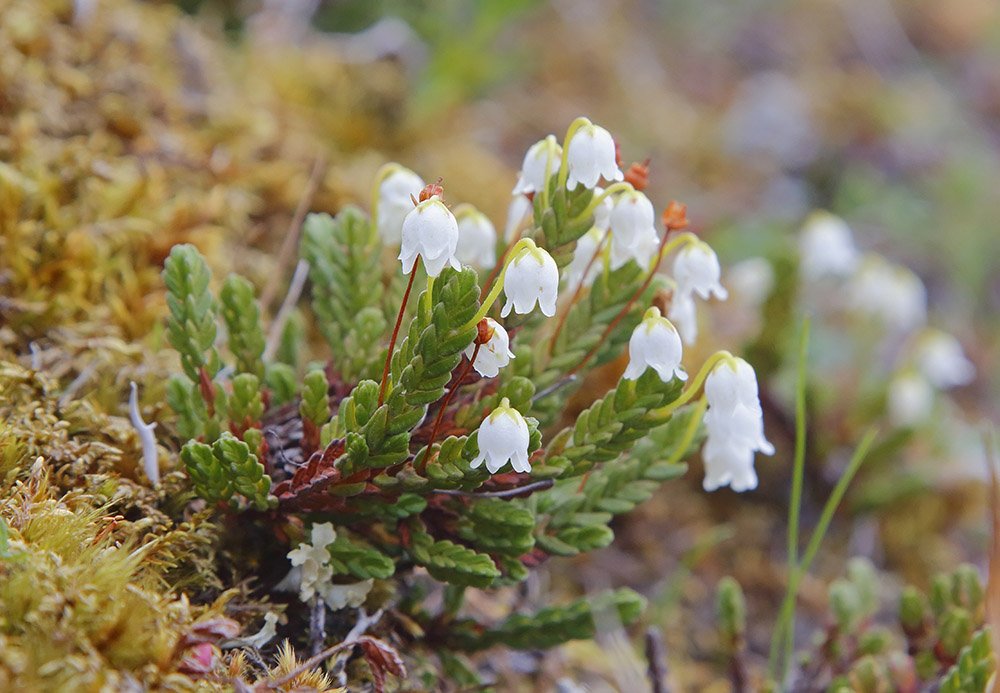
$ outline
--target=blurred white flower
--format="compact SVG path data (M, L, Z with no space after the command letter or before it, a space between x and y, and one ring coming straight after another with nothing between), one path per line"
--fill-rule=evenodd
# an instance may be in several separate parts
M616 149L614 140L609 131L588 121L577 129L566 145L568 149L567 156L568 169L567 188L573 190L580 184L587 188L594 188L602 177L609 181L621 181L625 177L617 164Z
M594 259L606 232L594 226L578 240L574 252L573 259L566 269L567 283L567 289L574 292L581 283L587 286L591 286L603 268L600 258Z
M498 375L499 369L509 364L510 360L514 355L509 348L509 337L503 326L491 318L485 318L491 331L489 340L480 346L479 351L473 364L473 368L481 375L485 377L494 377ZM471 359L475 349L475 344L471 344L464 352L467 358Z
M258 632L243 639L245 643L255 648L260 649L269 642L277 635L276 626L278 619L278 614L274 612L268 611L265 615L265 623Z
M693 293L706 300L712 295L721 300L725 300L728 296L728 291L720 284L721 270L718 259L713 249L701 240L686 244L678 253L673 264L673 277L677 284L677 291L681 293Z
M928 420L932 413L934 401L934 391L931 385L924 376L919 373L911 371L897 374L889 384L887 396L887 409L890 421L897 427L904 428L910 428L921 424Z
M671 300L667 316L677 328L684 343L690 346L697 342L698 329L696 307L693 296L689 293L680 293L675 291Z
M412 171L398 164L390 164L391 169L378 186L376 208L376 227L383 244L387 246L395 246L400 244L403 221L409 212L414 209L413 199L417 198L424 187L424 181Z
M705 395L708 407L704 420L708 436L702 452L705 469L704 487L708 492L726 485L739 492L757 487L757 479L753 464L756 450L768 455L774 454L774 447L764 436L762 410L760 406L756 376L752 366L742 358L724 359L714 368L705 381Z
M622 377L628 380L637 380L649 366L654 368L662 381L667 382L675 377L682 381L688 378L681 365L683 350L679 334L670 321L662 317L658 308L652 307L646 311L642 320L632 333L629 343L629 362Z
M529 225L533 215L532 203L529 198L522 194L518 194L513 196L512 200L508 208L504 237L505 242L510 243L514 238L519 228L522 228Z
M825 276L843 277L852 273L858 265L859 257L850 228L843 219L824 211L816 211L808 217L799 237L800 273L806 280L815 280Z
M506 302L501 311L501 317L506 317L513 306L514 313L523 314L531 312L536 302L544 315L551 318L555 313L559 279L558 267L548 252L529 242L510 263L505 272L503 288L506 297Z
M762 257L750 257L731 266L727 272L727 283L730 289L743 305L758 307L770 295L775 283L774 271L770 262Z
M314 524L311 531L311 543L302 543L287 554L292 566L298 568L299 593L301 601L306 602L318 591L322 591L325 585L329 583L334 571L329 564L330 555L327 549L336 539L336 534L331 522L319 524Z
M606 232L610 227L611 214L614 208L613 194L603 198L594 211L594 216L593 227ZM594 197L598 197L604 193L604 189L598 186L593 189Z
M547 183L546 174L550 177L559 171L561 165L562 149L552 134L537 142L529 148L524 158L518 180L513 190L513 195L521 195L541 191Z
M527 473L531 471L527 453L530 437L528 426L522 415L515 409L511 408L508 398L503 398L498 406L487 416L479 427L477 439L480 454L469 464L472 469L478 468L485 460L487 470L491 473L497 473L509 460L515 472Z
M458 212L457 218L458 228L458 242L455 252L457 259L464 264L481 268L493 267L496 263L496 252L497 234L494 226L486 216L469 205Z
M407 214L402 224L402 246L398 258L401 262L403 273L408 275L414 268L417 256L421 257L428 275L436 278L448 263L456 270L462 269L455 255L459 236L458 224L451 212L439 197L435 195L420 203Z
M974 379L976 371L975 366L967 359L959 342L954 336L936 329L927 329L917 340L914 356L917 367L931 385L939 389L944 389L967 384Z
M610 215L610 226L612 233L612 243L623 249L629 249L639 242L643 235L648 236L650 231L656 236L655 219L655 212L652 204L643 193L632 190L619 195Z
M847 289L847 304L859 313L875 317L891 328L903 333L923 325L926 321L926 290L920 278L906 267L891 264L879 255L870 254L864 258L857 270L851 277Z

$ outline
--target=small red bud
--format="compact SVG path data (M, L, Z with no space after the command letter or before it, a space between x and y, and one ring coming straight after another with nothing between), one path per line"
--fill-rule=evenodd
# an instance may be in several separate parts
M419 203L427 200L434 196L437 196L443 200L444 190L441 184L443 179L439 177L437 183L429 184L422 189L419 195Z

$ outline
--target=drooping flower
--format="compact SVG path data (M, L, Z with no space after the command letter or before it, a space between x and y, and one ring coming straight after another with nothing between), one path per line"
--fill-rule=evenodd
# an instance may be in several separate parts
M408 274L414 269L418 255L422 258L427 274L434 277L438 276L447 264L458 270L461 266L455 256L459 235L458 225L455 218L439 197L435 195L420 203L407 214L402 225L402 245L398 258L401 262L403 273Z
M906 267L891 264L879 255L868 255L861 263L858 269L850 278L847 290L848 305L860 313L877 318L889 327L899 332L906 332L926 323L926 290L920 278Z
M459 236L455 254L460 263L476 267L492 267L496 262L496 252L497 234L494 226L485 215L470 206L458 211L457 219Z
M498 375L499 369L509 364L510 360L514 355L509 348L509 337L503 326L491 318L485 318L490 332L490 336L487 342L481 345L472 367L481 375L485 377L494 377ZM467 358L471 359L475 350L475 344L471 344L464 352Z
M529 225L533 212L531 200L526 196L522 194L515 194L508 208L507 218L504 235L505 242L510 243L514 238L519 228Z
M424 187L424 182L416 173L398 164L392 164L389 172L382 180L378 187L376 207L376 227L383 244L389 246L399 245L401 241L401 231L404 219L414 207L413 201Z
M775 285L774 269L769 261L762 257L751 257L732 265L727 272L727 283L730 289L736 297L742 304L755 307L760 305L768 297Z
M774 448L764 435L762 410L760 406L756 376L752 366L741 358L728 358L716 366L706 379L704 391L708 407L704 420L708 436L702 452L705 469L704 487L708 492L728 484L735 492L756 488L757 478L753 466L755 451L770 455L774 453Z
M540 191L544 188L547 183L546 172L550 177L559 171L561 165L562 149L552 134L537 142L529 148L524 158L518 180L513 190L513 195L522 195Z
M918 368L931 385L939 389L944 389L967 384L974 379L976 371L975 366L967 359L959 342L954 336L939 330L928 329L918 339L915 349L914 357Z
M626 380L637 380L648 367L653 367L663 382L667 382L675 377L682 381L686 380L688 376L680 366L683 352L680 336L670 321L662 317L658 308L652 307L646 311L642 320L632 333L629 343L629 362L623 376Z
M934 391L931 385L924 376L919 373L910 371L902 373L895 376L890 383L887 392L887 410L890 421L899 428L911 428L923 423L929 419L933 411L934 397Z
M524 314L531 312L537 302L539 307L544 315L551 317L555 314L559 280L558 267L548 252L529 242L512 260L506 269L503 287L507 300L501 311L501 317L507 317L512 307L517 314Z
M677 292L682 293L693 293L706 300L712 295L721 300L725 300L728 296L728 291L720 284L721 270L719 262L713 249L702 241L695 241L685 245L678 253L673 266L673 275L678 287Z
M800 263L800 272L805 279L814 280L827 276L843 277L849 275L858 266L859 256L850 228L843 219L824 211L818 211L809 216L801 232L799 241Z
M683 293L675 292L672 297L667 316L676 327L684 343L690 346L697 342L698 330L696 306L693 296L689 293Z
M618 197L610 216L610 226L612 233L612 242L621 249L629 249L636 245L644 235L648 237L651 230L652 236L656 236L655 221L655 213L652 203L644 194L633 190L625 192Z
M577 240L573 258L566 271L568 290L573 291L582 283L587 286L591 286L601 271L601 263L599 258L595 260L595 255L599 249L606 232L595 226Z
M527 423L522 415L510 406L509 398L503 398L500 403L484 420L478 430L478 441L479 455L469 464L472 469L478 468L485 460L487 470L491 473L497 473L509 460L515 472L527 473L531 471L528 454L530 435Z
M622 181L624 176L617 163L615 143L610 133L605 129L588 121L576 130L567 144L567 160L568 166L567 189L572 190L580 184L587 188L594 188L602 177L609 181Z
M653 261L660 245L660 239L655 228L649 227L638 231L630 246L623 246L617 241L613 231L610 246L610 269L615 270L625 265L628 261L633 260L643 269L648 268Z

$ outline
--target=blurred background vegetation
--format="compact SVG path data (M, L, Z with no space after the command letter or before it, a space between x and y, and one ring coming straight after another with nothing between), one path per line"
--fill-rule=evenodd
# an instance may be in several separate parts
M162 67L138 78L127 109L157 119L175 91L145 98L165 72L185 86L203 82L205 111L184 104L174 123L209 134L176 142L176 150L218 167L207 180L188 170L165 186L186 186L188 198L150 197L150 206L172 198L173 212L161 219L147 209L130 210L168 230L148 245L126 239L132 266L118 268L123 306L90 294L68 297L53 282L31 282L29 266L3 279L25 303L5 309L22 334L0 336L9 353L25 355L28 339L48 339L78 360L60 372L67 381L84 369L82 339L113 336L137 341L154 351L161 342L162 295L157 274L169 245L190 239L204 249L217 275L238 269L262 286L275 270L274 257L318 155L326 162L311 209L334 212L348 202L367 204L370 181L383 160L398 160L429 180L442 176L451 202L473 201L501 228L517 170L528 145L583 114L613 131L626 162L652 160L648 195L661 209L671 198L687 203L696 230L716 247L725 266L755 255L770 259L780 288L794 283L796 235L811 209L826 208L847 220L862 251L876 251L913 269L927 285L931 323L957 335L980 373L976 382L955 392L924 428L890 435L859 479L801 596L803 641L825 621L826 582L839 575L849 554L871 557L889 591L908 581L926 587L932 574L966 559L985 570L988 541L984 423L1000 419L1000 110L1000 5L992 0L757 0L741 3L695 0L551 0L295 1L180 0L185 20L166 2L149 3L173 34L152 44L150 61ZM753 317L737 298L710 311L692 363L718 348L752 349L769 382L768 433L780 452L758 463L762 484L754 494L702 494L697 468L614 527L620 539L594 557L548 564L530 582L525 602L537 606L563 595L628 584L654 598L646 623L662 628L681 689L703 690L721 671L711 613L713 588L722 575L735 575L747 591L750 657L765 657L771 625L783 592L785 509L790 478L792 343L802 308L792 294L784 305L771 300ZM804 523L811 526L850 450L879 407L863 402L866 384L883 391L891 365L869 328L828 320L813 322L811 398L812 416ZM548 657L500 655L493 666L505 677L534 672L613 681L621 650L605 639L603 657L592 642L568 646ZM98 401L114 414L128 377L149 381L149 401L158 397L156 359L131 352L97 369ZM6 18L8 35L31 44L29 3L14 3ZM108 188L98 219L152 192ZM102 111L120 137L136 125L105 103ZM77 247L39 245L71 262L95 257ZM228 49L204 52L192 36L228 42ZM4 140L4 162L26 154ZM94 303L111 306L111 316L87 312ZM199 198L211 185L232 195Z

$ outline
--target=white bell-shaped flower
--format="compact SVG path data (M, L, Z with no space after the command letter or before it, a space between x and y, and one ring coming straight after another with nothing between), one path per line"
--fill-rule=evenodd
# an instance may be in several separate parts
M507 299L501 311L501 317L507 317L512 307L517 314L526 314L532 311L536 302L544 315L551 317L555 314L559 280L558 267L550 254L530 241L509 264L504 275L503 289Z
M404 220L408 213L414 209L413 199L417 198L424 187L424 182L416 173L395 163L379 184L375 209L377 231L384 245L389 246L399 245L401 241L401 231Z
M603 268L599 259L594 259L607 232L594 226L590 230L577 240L573 258L566 271L568 290L573 291L582 283L586 286L591 286Z
M912 428L924 423L930 418L933 411L934 397L934 391L931 385L924 376L916 372L905 372L894 377L889 385L887 393L887 410L890 421L898 428Z
M451 212L439 197L435 195L417 205L404 219L402 227L402 246L398 258L401 262L403 273L408 274L414 269L417 256L421 257L428 275L436 278L448 263L457 270L461 267L455 255L459 234L457 221Z
M469 205L459 212L457 216L458 228L458 243L455 253L458 260L463 264L481 268L492 267L496 264L496 252L497 234L494 226L486 216Z
M528 449L530 437L528 426L524 418L517 410L512 408L507 398L503 398L500 403L483 421L479 428L477 437L479 453L470 464L471 468L476 469L485 461L487 470L491 473L497 473L509 460L515 472L526 473L531 471L528 455Z
M691 345L696 344L698 333L698 328L696 306L693 296L688 292L683 293L675 292L672 297L667 316L677 328L684 344Z
M675 377L684 382L688 377L681 366L683 351L680 336L670 321L663 317L657 307L651 307L646 311L642 320L632 333L629 343L629 362L623 376L626 380L637 380L648 367L653 367L663 382L667 382Z
M906 267L891 264L881 256L872 254L865 257L858 269L851 277L847 289L847 299L849 306L858 312L879 319L887 326L901 333L920 327L926 322L927 297L925 288L919 277Z
M632 190L622 194L617 198L610 216L610 224L613 242L621 248L630 248L637 244L644 235L648 237L650 230L656 236L655 221L655 212L651 202L643 193Z
M710 246L702 241L695 241L685 245L678 253L675 259L673 267L673 273L679 292L684 293L692 292L706 301L711 294L720 300L725 300L729 294L720 282L721 270L718 258Z
M710 492L727 485L734 491L741 492L756 488L758 480L754 467L754 451L744 446L735 445L725 439L709 437L702 449L702 457L705 475L703 481L703 488Z
M774 453L774 448L764 435L762 409L760 405L756 375L751 365L742 359L729 357L715 367L705 380L705 395L708 407L704 420L708 437L702 452L705 469L704 489L711 491L723 485L730 485L735 492L756 488L757 479L753 466L755 452L759 451L769 455Z
M512 192L516 196L541 191L547 183L546 173L550 177L559 171L561 165L562 149L552 134L537 142L529 148L524 158L518 180Z
M705 380L704 389L706 398L709 405L720 409L730 410L739 405L750 408L759 408L759 389L755 371L751 365L743 359L739 357L725 360L714 367Z
M514 356L509 347L509 337L503 326L491 318L485 318L490 329L490 336L487 342L481 345L472 367L481 375L485 377L494 377L498 375L499 369L506 366ZM471 344L464 352L467 358L472 359L475 349L475 344Z
M623 247L613 231L610 246L610 269L615 270L625 265L628 261L633 260L643 269L648 268L654 259L655 255L659 249L660 239L653 226L641 230L631 240L631 245Z
M928 329L918 339L915 349L914 357L918 368L931 385L940 389L944 389L967 384L974 379L976 371L975 366L966 357L960 343L954 336L939 330Z
M843 219L824 211L813 212L806 221L799 238L800 264L800 274L808 280L815 280L825 276L845 277L852 273L859 263L859 255L850 228Z
M522 194L515 194L508 208L504 235L504 239L506 243L512 242L518 230L528 227L533 216L532 201L526 196Z
M568 149L567 156L568 169L567 188L573 190L580 184L587 188L594 188L602 177L609 181L622 181L624 176L617 163L615 142L610 133L605 129L588 121L575 131L570 140L566 145Z

